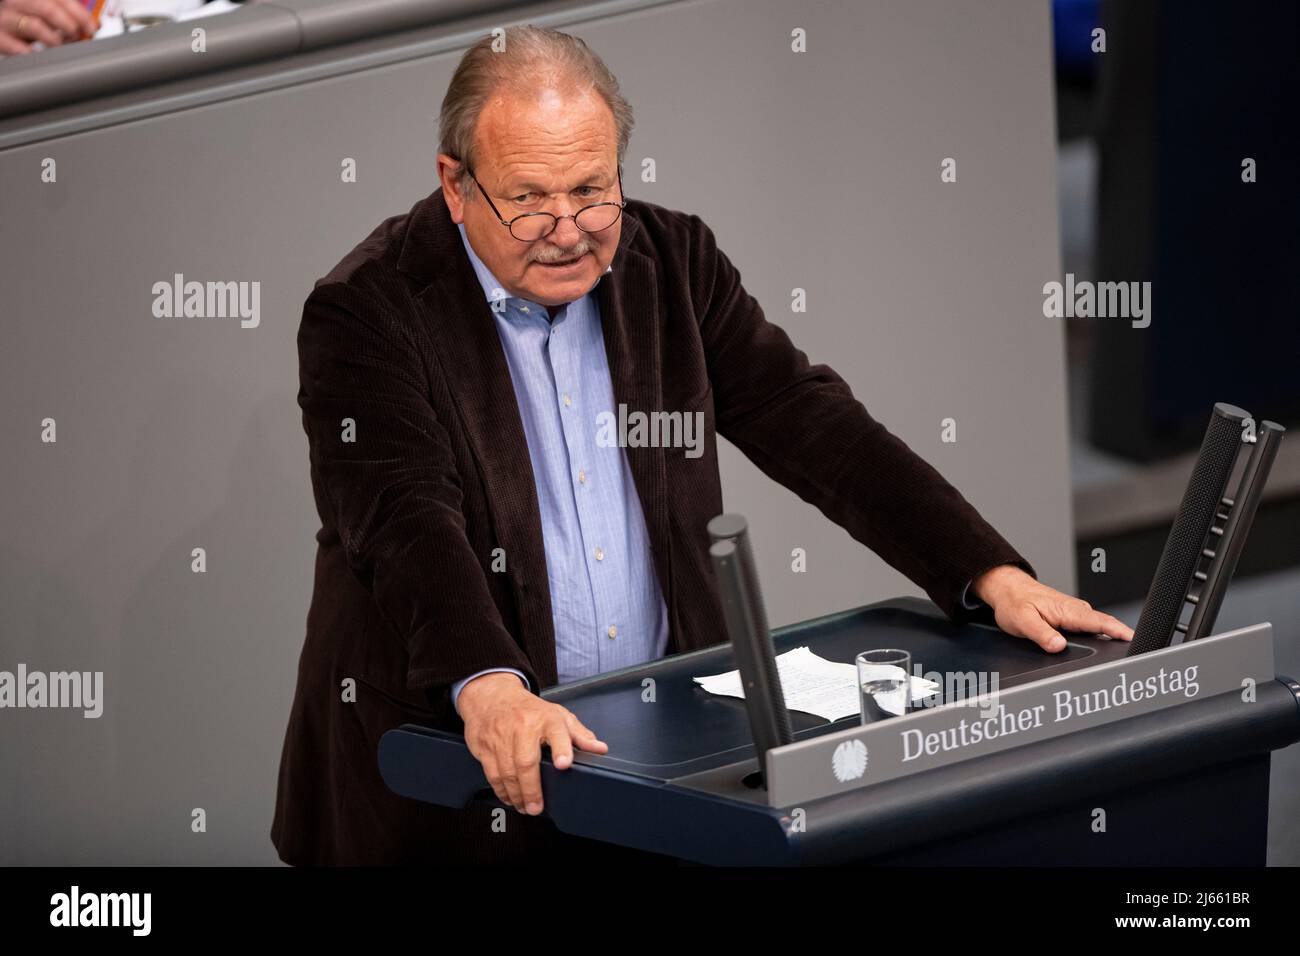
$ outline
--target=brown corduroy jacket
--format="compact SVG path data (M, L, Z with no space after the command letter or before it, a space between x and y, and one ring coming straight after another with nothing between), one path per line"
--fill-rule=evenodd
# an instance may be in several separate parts
M320 516L314 590L282 757L272 839L282 859L291 863L503 862L548 859L577 847L543 819L511 813L505 834L493 832L489 809L449 810L402 798L386 790L376 764L377 741L384 731L407 721L463 731L450 699L450 684L488 667L517 667L536 690L557 683L555 648L539 509L525 436L494 319L439 189L379 227L318 282L306 301L299 334L300 393L315 501ZM959 596L975 575L1005 562L1035 571L940 474L873 418L830 367L810 364L779 327L769 322L701 218L633 199L627 203L617 252L597 292L615 400L632 410L702 412L707 429L700 458L669 447L628 447L626 454L643 509L670 624L669 654L688 651L726 639L708 551L707 521L723 510L714 431L730 440L768 475L807 500L918 585L953 620L969 618ZM345 679L356 681L356 701L342 699ZM497 548L505 550L506 571L492 570Z

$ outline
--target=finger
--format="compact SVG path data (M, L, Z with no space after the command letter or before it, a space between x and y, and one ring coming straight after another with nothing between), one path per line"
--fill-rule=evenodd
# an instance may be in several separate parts
M0 54L9 55L23 54L31 52L31 48L29 44L7 33L0 31Z
M1054 630L1031 604L1026 610L1014 615L1011 622L1013 627L1012 634L1030 639L1046 651L1054 653L1063 650L1067 643L1064 637Z
M483 769L484 775L499 800L509 805L509 795L505 788L499 763L489 748L483 747L477 737L466 737L467 748L475 759L479 761Z
M566 715L566 720L573 743L581 749L589 752L604 753L608 750L607 744L599 740L593 732L579 721L571 712Z
M57 0L57 5L63 14L71 20L74 27L87 36L93 36L98 28L95 18L87 8L77 0Z
M482 763L485 775L498 800L508 805L510 804L509 795L502 780L498 764L491 755L486 755Z
M62 36L52 29L39 17L28 14L23 22L22 39L42 42L46 47L56 47L62 45L63 41Z
M516 809L522 811L524 807L524 803L517 773L512 761L502 759L500 763L502 782L506 789L508 797L507 802Z
M1068 604L1062 614L1058 625L1069 629L1086 633L1098 633L1124 640L1132 639L1132 631L1115 617L1094 610L1086 601Z
M542 811L542 791L540 781L540 737L521 734L517 739L514 758L518 781L522 796L521 806L527 813L535 815Z
M1110 637L1130 642L1134 636L1134 630L1119 619L1107 614L1100 614L1103 625L1099 631Z
M553 720L547 727L545 738L551 752L552 763L558 769L566 769L571 765L573 757L572 744L568 728L564 720Z
M62 38L72 38L78 36L81 32L78 23L64 8L62 2L55 2L55 0L48 0L38 11L39 16L43 18L50 27L60 32Z

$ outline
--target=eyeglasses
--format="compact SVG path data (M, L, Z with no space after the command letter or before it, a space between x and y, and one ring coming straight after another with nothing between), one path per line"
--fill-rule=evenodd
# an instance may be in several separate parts
M593 233L609 228L616 222L626 204L621 185L621 168L618 172L620 202L604 201L585 206L573 214L559 217L547 212L529 212L518 215L509 220L504 219L484 189L467 165L466 169L501 224L507 227L514 238L523 241L536 241L550 235L556 228L560 219L573 218L576 227L584 232Z

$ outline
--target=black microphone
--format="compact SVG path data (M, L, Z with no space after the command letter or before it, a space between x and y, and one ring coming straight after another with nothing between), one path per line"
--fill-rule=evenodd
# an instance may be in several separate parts
M710 553L718 582L725 622L736 657L744 691L744 699L761 772L765 773L767 751L793 741L789 715L779 677L768 623L750 547L746 520L738 514L723 514L712 519L707 526L713 542Z

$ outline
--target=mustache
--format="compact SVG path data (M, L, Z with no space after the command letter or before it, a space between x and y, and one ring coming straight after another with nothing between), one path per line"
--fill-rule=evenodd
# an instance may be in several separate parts
M582 239L572 249L563 250L552 247L540 247L529 254L529 261L552 263L574 259L593 251L594 245L590 240Z

